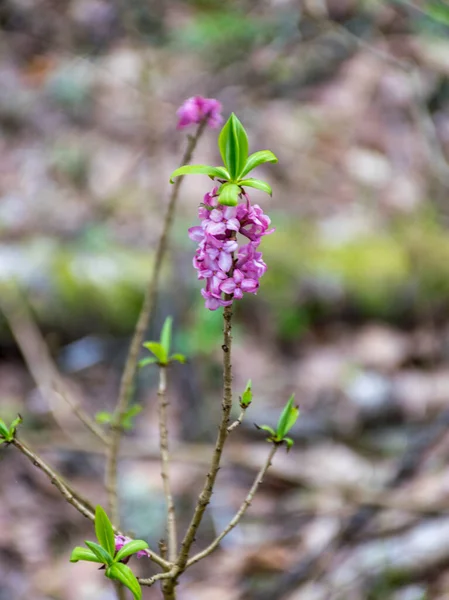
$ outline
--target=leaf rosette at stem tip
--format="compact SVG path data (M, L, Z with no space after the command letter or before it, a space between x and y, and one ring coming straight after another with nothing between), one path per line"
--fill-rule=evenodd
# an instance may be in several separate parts
M23 420L21 416L22 415L18 415L16 419L13 420L9 427L6 424L1 418L0 421L0 445L5 443L6 444L13 442L16 434L17 427L21 424Z
M223 205L230 206L237 205L238 199L244 192L244 187L250 187L261 190L271 195L272 191L270 186L265 182L255 178L247 177L252 170L261 164L278 162L277 158L270 150L261 150L248 156L248 136L240 121L233 112L219 134L218 145L224 166L194 165L185 165L175 170L170 177L170 182L173 183L176 177L191 174L201 174L208 175L211 179L215 179L221 183L218 194L218 202Z
M152 364L157 364L160 366L167 366L173 362L179 362L183 365L186 361L186 357L182 354L178 353L171 354L172 328L173 319L169 315L166 319L162 327L160 339L159 341L152 341L144 342L143 346L151 352L153 356L142 359L139 363L139 367L143 367Z
M279 418L276 429L274 429L267 425L260 425L255 424L257 428L266 432L269 434L267 441L277 444L285 444L287 447L287 451L289 451L295 442L289 437L286 436L295 424L300 414L298 405L294 405L295 394L292 394L283 409Z
M136 600L140 600L142 595L140 584L131 569L124 563L128 561L131 555L144 553L149 546L144 540L132 540L123 536L115 536L113 528L108 516L101 506L97 506L95 513L95 530L98 542L85 541L86 547L75 547L71 553L70 562L86 561L104 565L106 577L120 582L130 590Z

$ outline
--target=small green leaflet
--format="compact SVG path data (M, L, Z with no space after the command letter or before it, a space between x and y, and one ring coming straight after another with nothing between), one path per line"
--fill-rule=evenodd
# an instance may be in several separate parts
M264 150L253 153L249 156L247 160L244 168L240 174L239 173L239 178L242 179L251 171L258 166L267 162L272 163L277 163L278 161L277 157L269 150Z
M99 559L95 553L88 549L83 547L75 547L72 552L70 559L70 562L86 561L90 562L103 563L103 561Z
M241 408L246 408L251 404L253 396L252 393L252 384L251 380L248 380L246 387L240 399L240 404Z
M246 164L248 156L248 140L246 132L241 123L233 112L222 129L219 136L218 142L219 148L223 162L229 172L231 181L235 182L239 175L243 170Z
M207 175L211 178L225 179L226 180L230 179L230 175L226 169L222 167L216 167L205 165L186 165L177 169L171 174L170 179L170 183L174 183L174 179L179 176L190 174L202 174Z
M104 509L99 505L97 505L95 515L95 530L98 541L104 550L112 557L115 555L115 538L112 525Z
M132 540L123 546L118 552L115 558L117 562L121 561L125 558L137 552L144 550L148 548L148 544L142 540Z
M133 594L135 600L141 600L142 594L141 588L139 583L137 579L129 567L128 567L122 563L115 563L106 570L106 576L111 579L117 580L127 587Z

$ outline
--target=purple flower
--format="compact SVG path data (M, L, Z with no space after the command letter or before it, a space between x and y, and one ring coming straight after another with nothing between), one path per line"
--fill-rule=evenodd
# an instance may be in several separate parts
M262 253L257 250L263 236L272 233L274 229L269 229L271 221L258 205L251 206L248 195L242 193L245 202L235 207L218 205L216 187L210 193L206 194L198 212L202 224L188 229L189 237L198 244L193 260L193 265L198 273L198 279L206 281L205 287L201 292L205 300L205 307L212 310L232 304L233 300L242 298L244 292L256 294L258 289L260 277L265 273L267 267L262 258ZM239 233L251 240L247 244L240 246L237 237Z
M222 123L223 119L221 115L221 106L220 102L212 98L206 98L199 96L194 96L186 100L177 111L177 115L179 119L177 127L179 129L185 128L191 124L199 124L207 115L207 124L214 129Z
M124 545L125 545L131 541L132 541L132 539L126 536L122 535L115 535L115 549L117 553ZM138 559L148 555L147 551L143 550L137 552L137 557Z

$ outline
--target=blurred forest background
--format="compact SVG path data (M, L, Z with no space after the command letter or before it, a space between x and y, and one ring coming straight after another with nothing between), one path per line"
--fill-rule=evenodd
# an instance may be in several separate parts
M272 200L255 191L251 194L271 216L277 232L262 242L268 268L258 295L235 303L234 390L241 393L248 378L253 380L255 402L229 443L219 481L195 547L200 548L224 527L243 499L268 447L253 422L273 424L290 393L295 392L303 413L293 433L296 444L290 454L279 453L245 519L213 555L186 573L179 590L181 600L449 600L449 237L449 3L444 1L320 0L190 0L2 0L0 8L0 285L16 280L22 292L0 324L0 400L3 419L23 414L22 436L91 499L104 504L102 450L53 390L63 378L91 415L114 407L121 370L149 274L168 196L168 178L185 148L185 132L176 131L175 111L185 98L197 94L220 99L226 117L234 110L248 131L251 151L269 148L279 157L279 164L260 169L275 191ZM145 339L154 339L166 315L174 315L176 350L189 356L188 365L174 367L170 379L174 490L181 521L186 526L205 473L220 407L220 314L205 310L191 263L194 247L185 230L197 222L196 207L209 187L206 178L190 177L184 183L156 315ZM0 600L114 600L113 588L92 564L69 564L71 547L93 537L90 524L61 498L47 479L13 449L0 448ZM164 503L159 476L155 370L148 368L140 371L133 400L143 408L124 444L120 474L124 527L155 546L164 532ZM193 162L218 164L216 132L206 131ZM56 374L39 344L37 325L61 374ZM135 567L148 576L153 567L142 559ZM26 364L10 330L13 328L27 354ZM145 600L160 598L156 587L144 590Z

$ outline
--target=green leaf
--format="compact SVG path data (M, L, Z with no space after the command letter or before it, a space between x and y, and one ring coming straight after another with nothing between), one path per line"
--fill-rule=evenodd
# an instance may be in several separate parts
M248 157L248 140L246 132L241 123L233 112L221 130L218 141L219 148L223 162L229 172L231 181L235 181L244 168Z
M147 365L154 364L158 362L157 358L153 357L146 357L148 358L141 359L138 364L140 368L147 366Z
M135 600L141 600L142 594L140 584L131 570L131 569L122 563L115 563L106 570L106 576L111 579L118 580L124 585L131 591L133 595Z
M4 421L0 419L0 436L1 436L6 439L9 437L9 430Z
M163 347L159 342L144 342L143 346L152 352L157 359L157 362L164 365L167 363L168 356Z
M243 187L251 187L265 192L271 196L272 194L272 189L270 185L263 181L257 179L251 178L239 181L239 185Z
M252 393L252 384L251 380L248 380L246 387L242 395L240 400L240 404L242 408L246 408L251 404L253 396Z
M172 332L172 325L173 321L172 317L167 317L163 325L161 333L160 343L165 352L167 358L170 352Z
M70 562L74 563L80 561L85 561L99 563L103 563L103 561L99 559L95 553L88 549L83 547L75 547L73 550L70 558Z
M96 413L95 418L96 422L100 424L103 424L110 423L112 420L113 415L110 413L106 411L99 411L101 412Z
M11 438L14 436L17 428L22 422L23 420L21 416L19 414L18 417L15 419L13 421L10 426L9 431Z
M115 538L112 525L104 509L99 505L97 505L95 515L95 530L97 538L102 547L113 557L115 554Z
M251 171L255 168L260 165L268 162L273 163L277 163L278 161L277 157L269 150L261 150L250 155L247 160L243 171L239 174L239 178L243 178Z
M285 437L286 434L296 421L298 417L299 413L298 407L293 407L294 398L294 394L292 394L285 406L280 416L277 426L276 433L277 437L281 440Z
M289 437L285 437L283 440L283 442L285 442L287 446L287 452L289 452L292 447L294 443L293 439Z
M223 205L230 206L236 206L238 203L238 198L241 191L240 187L238 185L231 183L226 183L221 186L219 190L218 202Z
M287 422L287 423L284 435L289 432L296 422L299 416L299 406L295 406L291 408Z
M141 540L132 540L123 546L118 552L115 558L115 561L118 562L131 555L136 553L149 547L145 541Z
M202 174L207 175L212 178L216 178L228 180L230 179L230 175L226 169L222 167L216 167L205 165L185 165L173 171L170 177L170 182L174 184L174 178L185 175L190 174Z
M185 364L187 359L186 358L183 354L177 353L174 354L170 356L170 361L176 361L182 364Z
M138 415L142 410L142 406L138 404L136 404L130 408L124 415L121 423L123 428L127 430L131 430L134 425L133 421L134 417Z
M256 424L255 423L256 428L260 430L266 431L268 433L274 438L276 437L276 433L273 428L269 427L271 426L265 425L260 426Z
M94 542L89 541L85 541L86 545L99 560L97 561L104 564L109 565L113 562L113 556L101 546Z

